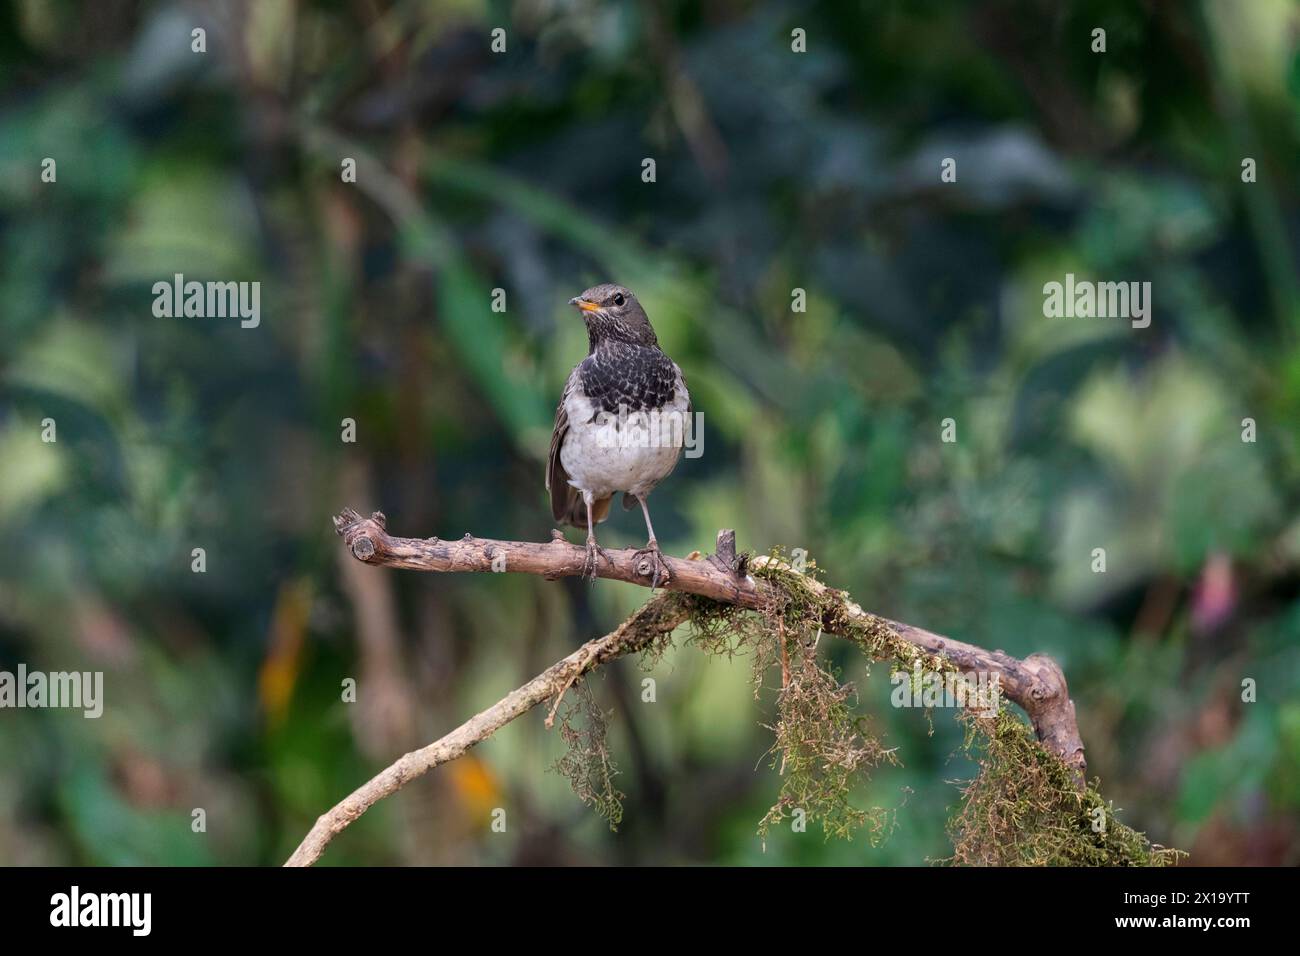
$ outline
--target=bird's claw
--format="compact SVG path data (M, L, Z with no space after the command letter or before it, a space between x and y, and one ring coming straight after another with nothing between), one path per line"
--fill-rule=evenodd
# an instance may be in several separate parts
M651 591L656 590L660 582L667 582L671 577L671 573L664 559L656 541L652 539L645 548L639 550L634 554L635 566L639 574L651 577Z
M586 543L586 555L583 566L582 576L593 581L596 579L596 573L598 557L602 557L613 567L613 561L605 550L596 541L595 537L589 537Z

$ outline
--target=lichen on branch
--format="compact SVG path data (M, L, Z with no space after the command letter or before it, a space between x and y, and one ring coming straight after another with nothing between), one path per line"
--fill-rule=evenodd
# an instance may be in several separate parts
M626 795L614 785L614 778L619 773L608 746L606 716L597 703L586 678L575 683L572 697L560 715L559 732L567 750L551 768L569 781L574 792L583 803L591 807L608 822L610 830L616 832L623 817L623 799Z
M917 662L939 674L960 674L957 664L941 655L927 654L900 636L893 622L865 613L848 613L844 594L824 587L813 574L796 572L776 554L753 563L754 572L771 584L771 600L762 610L747 610L697 597L686 606L693 642L710 653L753 653L756 699L766 674L780 667L781 683L777 691L771 765L783 778L779 797L757 826L760 837L799 810L821 825L826 835L847 838L864 828L873 843L888 833L893 812L882 807L859 808L851 802L852 793L882 762L897 763L896 751L885 747L871 731L867 718L855 712L856 690L844 683L816 656L821 635L828 630L852 641L868 657L909 673ZM1151 844L1144 835L1119 822L1094 785L1080 787L1070 766L1044 748L1028 725L1005 708L990 718L969 710L956 711L966 730L963 747L978 763L978 775L962 789L962 802L948 825L955 852L945 863L968 865L1048 865L1159 866L1175 863L1182 852Z
M1095 782L1080 791L1063 764L1042 747L1025 724L1008 711L991 718L964 713L959 716L966 726L965 748L979 761L978 775L963 787L961 804L948 823L955 853L945 862L960 865L1166 866L1176 864L1185 852L1152 844L1145 835L1118 821L1113 807L1102 798Z

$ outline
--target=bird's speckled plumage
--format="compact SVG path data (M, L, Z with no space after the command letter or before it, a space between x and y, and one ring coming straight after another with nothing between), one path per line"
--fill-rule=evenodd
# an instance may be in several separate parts
M558 407L548 462L547 481L554 519L588 529L587 500L591 503L591 525L606 519L613 494L623 491L625 508L644 497L673 470L681 454L681 444L647 440L661 422L679 416L681 425L691 413L690 398L680 369L661 349L644 310L630 291L613 283L595 286L573 300L587 323L590 353L571 371ZM625 416L614 432L608 431L611 419ZM656 546L647 508L645 513L652 546Z

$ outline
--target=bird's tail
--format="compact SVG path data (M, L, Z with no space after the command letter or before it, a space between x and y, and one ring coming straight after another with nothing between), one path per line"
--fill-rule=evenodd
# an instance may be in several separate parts
M566 523L581 530L587 530L587 516L585 503L580 493L575 493L570 496L567 510L562 520ZM594 501L592 511L593 525L603 522L607 518L612 501L612 495Z

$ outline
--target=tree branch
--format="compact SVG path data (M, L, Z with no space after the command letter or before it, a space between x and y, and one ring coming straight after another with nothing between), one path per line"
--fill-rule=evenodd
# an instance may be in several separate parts
M660 634L670 632L687 618L682 606L662 595L648 603L613 632L588 643L436 742L404 756L322 816L285 865L306 866L318 860L329 841L380 799L399 789L408 781L458 756L540 703L560 693L579 677L607 661L644 647ZM840 617L873 627L885 627L904 641L953 663L960 670L998 674L1002 693L1025 710L1043 747L1063 761L1082 787L1086 770L1084 751L1063 671L1051 658L1037 653L1021 661L998 650L990 651L864 611L845 594L808 579L817 594L834 600ZM366 564L438 572L511 572L537 574L550 580L582 574L587 552L554 530L548 543L518 542L476 538L468 534L455 541L393 537L386 532L386 516L376 511L368 519L347 508L333 522L353 556ZM771 559L736 555L734 531L720 531L715 554L706 559L662 556L671 576L660 586L753 610L764 610L778 596L772 585L749 574L750 567L763 568ZM639 551L607 550L608 559L598 562L596 576L650 587L654 570L651 560ZM836 615L828 615L831 634Z
M686 610L669 595L661 595L644 606L609 634L587 643L437 741L405 755L320 817L284 866L307 867L317 861L330 841L374 804L435 767L459 757L504 726L544 701L556 696L584 674L609 661L644 648L662 634L669 633L686 619Z

